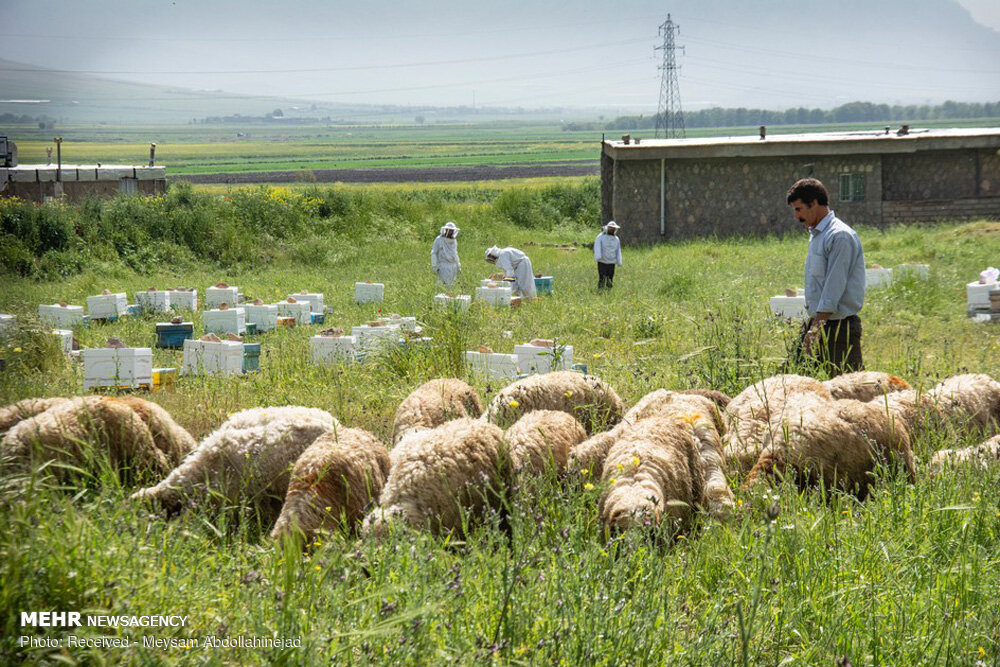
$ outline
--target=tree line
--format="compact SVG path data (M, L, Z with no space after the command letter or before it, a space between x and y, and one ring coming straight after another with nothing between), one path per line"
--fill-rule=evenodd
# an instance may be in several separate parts
M993 118L1000 117L1000 102L974 103L947 101L939 105L893 105L864 102L852 102L830 109L797 107L784 110L772 110L749 108L728 108L716 107L695 111L684 112L683 117L686 128L767 125L797 125L863 122L916 121L946 119ZM563 124L563 130L635 130L655 127L657 114L649 116L620 116L609 122L572 122Z

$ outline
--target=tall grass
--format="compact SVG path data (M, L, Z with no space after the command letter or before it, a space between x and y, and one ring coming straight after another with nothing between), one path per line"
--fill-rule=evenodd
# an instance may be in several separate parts
M882 470L871 497L863 503L835 492L778 486L737 495L737 515L725 525L705 520L680 537L634 534L609 540L596 518L601 487L544 476L522 479L506 498L511 538L491 516L463 540L397 530L381 543L337 533L318 536L304 553L261 537L267 529L234 513L194 508L171 520L132 503L112 472L98 465L84 483L61 489L45 475L0 476L0 620L4 625L0 661L37 663L300 664L832 664L998 664L1000 614L1000 469L950 472L930 480L923 463L937 449L976 443L987 434L956 424L920 435L915 445L921 479L911 486L893 469ZM132 292L154 285L208 286L222 279L270 302L302 288L323 291L332 310L327 325L351 326L385 312L417 315L434 341L427 349L400 350L360 365L313 366L309 361L310 326L262 334L261 371L237 378L187 376L173 389L149 395L199 438L236 410L257 405L300 404L328 409L347 425L368 429L388 442L395 407L419 383L437 376L464 376L488 399L504 383L466 373L460 353L481 343L501 352L538 335L574 344L575 356L632 402L655 388L713 387L731 394L780 368L796 327L768 318L765 297L800 283L804 238L705 241L625 250L625 265L609 293L599 293L589 244L597 230L573 221L524 229L487 203L333 190L274 201L271 192L251 193L240 203L174 191L147 216L126 201L57 212L73 221L86 219L107 258L88 248L80 271L61 278L7 276L0 311L16 313L29 327L0 350L9 370L0 373L0 403L30 396L80 393L82 370L61 358L41 328L30 326L38 304L63 299L75 304L105 288ZM864 314L866 365L896 373L922 388L961 370L1000 374L1000 344L994 330L965 319L964 282L994 260L996 226L984 223L859 231L869 258L886 266L923 260L933 265L930 282L906 281L868 293ZM486 244L511 244L528 250L536 269L555 276L556 294L509 311L474 306L467 314L433 310L434 285L427 256L433 235L447 218L462 226L460 291L468 293L490 269L480 258ZM50 609L98 613L191 615L187 628L143 631L79 628L78 635L130 635L141 643L128 649L18 649L19 611ZM302 637L301 649L144 649L142 635L202 640L209 635ZM153 345L155 317L139 317L75 332L85 347L115 335L132 345ZM157 241L186 250L184 261L123 265L113 233L138 241L137 254ZM240 206L247 259L232 259L224 236L182 243L184 225L236 225ZM365 278L386 282L386 302L356 306L351 283ZM179 352L155 350L155 366L179 366ZM35 633L65 638L67 629ZM519 207L542 206L541 196Z

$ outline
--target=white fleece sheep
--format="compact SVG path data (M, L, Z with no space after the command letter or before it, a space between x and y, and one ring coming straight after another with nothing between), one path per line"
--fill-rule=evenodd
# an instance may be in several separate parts
M934 400L926 393L918 393L914 388L890 393L872 399L867 402L886 413L889 418L903 424L913 439L924 429L932 426L938 422L942 416Z
M415 528L427 528L436 533L463 533L463 515L473 521L488 509L501 510L501 493L510 484L510 461L500 428L481 420L462 418L431 429L412 433L407 439L413 438L401 456L393 461L388 478L379 499L379 506L364 519L364 532L377 536L385 535L391 523L398 521Z
M851 399L866 402L890 393L912 389L906 381L893 374L874 371L858 371L840 375L824 383L834 399Z
M0 435L4 434L19 422L41 413L58 404L68 402L69 398L59 397L51 397L47 398L27 398L4 407L0 409Z
M704 509L717 518L724 518L731 512L734 502L722 468L721 450L715 427L709 420L693 415L683 418L659 415L646 418L626 427L608 452L602 478L607 487L600 501L599 510L601 519L609 529L616 530L667 523L675 530L684 527L697 509Z
M942 450L935 453L930 460L929 464L932 474L936 474L946 467L956 468L964 466L973 466L977 468L983 468L1000 461L1000 435L997 435L980 444L959 449L947 450Z
M564 473L570 450L588 437L581 424L571 415L561 411L543 410L535 410L523 416L505 432L504 436L508 446L514 471L533 474L540 474L551 468L558 474Z
M941 413L947 418L957 418L981 427L996 426L1000 419L1000 384L987 374L964 374L947 378L926 393L932 399Z
M98 474L105 464L117 472L122 483L128 484L144 477L164 474L172 465L169 459L157 446L149 427L132 407L120 401L101 397L77 397L57 402L47 409L17 423L0 439L0 455L14 470L24 470L53 460L68 464L94 474ZM70 469L57 466L50 469L60 478L68 478L74 474Z
M802 488L816 486L821 480L827 488L837 488L863 498L867 496L877 465L897 462L903 465L911 482L916 478L908 428L899 420L894 420L882 407L853 400L829 400L806 393L790 397L786 403L783 418L766 437L759 459L745 480L744 489L761 482L771 475L790 472Z
M355 531L370 505L378 499L389 472L389 456L385 445L373 435L363 430L348 428L335 428L320 435L299 457L294 466L284 504L270 536L275 539L300 531L308 542L319 529Z
M182 508L185 500L235 504L252 503L260 512L263 519L268 520L277 516L288 489L291 467L302 453L319 436L339 425L334 417L323 410L297 406L252 408L236 413L199 443L195 450L159 483L133 494L133 500L150 501L173 513Z
M723 441L727 465L731 471L747 472L759 458L765 437L773 430L772 421L781 419L787 397L805 392L827 399L833 398L824 384L812 378L793 374L781 374L760 381L746 388L731 401L725 409L727 425Z
M484 416L487 421L507 428L523 415L534 410L558 410L573 415L584 427L588 434L607 428L619 422L624 411L623 403L615 390L596 376L569 371L558 371L549 373L533 375L510 384L499 392L491 401Z
M717 440L725 431L717 403L697 394L685 391L676 391L659 389L645 395L631 408L625 414L621 422L607 431L595 434L572 449L570 453L569 468L573 470L586 471L596 477L601 475L604 461L610 448L625 429L643 419L654 416L681 417L691 414L698 414L712 424L716 431Z
M395 446L407 433L415 430L433 428L453 419L464 417L479 417L483 411L482 403L474 388L459 379L443 378L426 382L407 396L398 407L394 416L392 441Z

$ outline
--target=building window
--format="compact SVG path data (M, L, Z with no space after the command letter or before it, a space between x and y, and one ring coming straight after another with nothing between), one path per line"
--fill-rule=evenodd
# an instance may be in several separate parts
M864 201L866 193L866 175L863 173L842 173L840 176L839 200L843 202L850 201Z
M121 178L119 181L119 194L138 194L138 180L135 178Z

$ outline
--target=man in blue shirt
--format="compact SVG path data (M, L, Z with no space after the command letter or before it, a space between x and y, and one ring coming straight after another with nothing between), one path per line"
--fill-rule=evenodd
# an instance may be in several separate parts
M829 206L828 191L818 179L806 178L797 181L787 192L787 203L792 207L794 217L811 233L805 264L805 300L810 318L804 327L800 344L802 353L815 357L831 377L847 372L863 370L861 345L862 327L858 314L863 306L865 291L865 264L861 242L853 229L837 218Z

